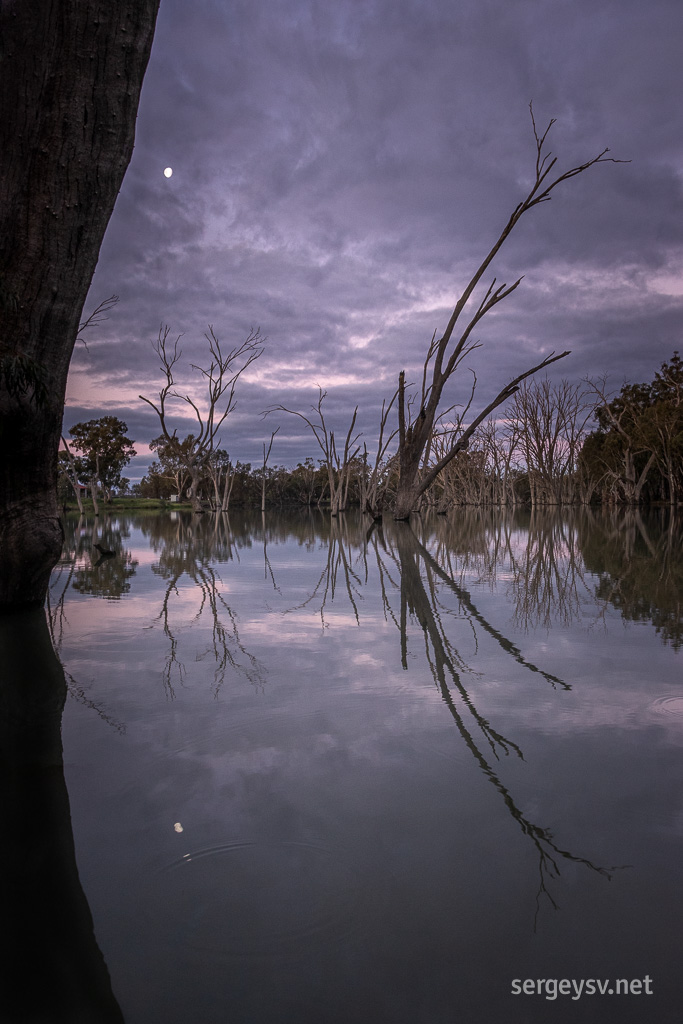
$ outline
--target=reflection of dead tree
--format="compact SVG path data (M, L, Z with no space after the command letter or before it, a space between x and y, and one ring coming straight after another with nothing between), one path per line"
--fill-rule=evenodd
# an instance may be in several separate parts
M400 579L402 667L407 670L407 619L409 614L416 618L422 629L425 641L425 651L432 675L444 698L453 702L446 676L449 675L463 703L472 716L491 747L494 756L498 757L498 746L507 756L512 749L523 760L523 755L518 745L499 734L476 709L460 678L460 673L471 671L456 650L443 623L438 603L433 573L425 566L430 589L429 595L425 589L420 570L421 551L415 536L408 528L397 531L396 542L400 568Z
M567 625L581 615L581 589L587 598L590 592L585 579L585 571L578 544L578 535L572 521L551 513L544 514L538 510L532 515L527 543L519 557L510 549L510 560L513 572L509 590L515 601L515 622L520 629L527 630L541 625L547 629L557 622Z
M503 651L524 667L543 676L554 688L558 686L563 689L570 690L571 686L552 674L540 669L532 663L526 660L517 646L486 620L476 607L468 591L456 582L452 576L444 570L425 546L413 534L425 566L429 566L440 580L455 594L463 611L489 635L496 641Z
M401 574L401 604L402 664L407 669L406 650L406 617L404 608L414 615L423 630L427 655L434 681L456 724L458 731L486 777L501 795L507 809L522 831L532 842L538 852L540 881L537 897L537 915L542 894L547 896L554 908L558 908L546 884L560 875L559 862L561 858L585 866L610 880L616 868L606 869L557 846L552 831L541 827L530 821L516 804L510 792L484 757L457 706L448 677L454 685L463 703L476 722L498 759L497 746L507 754L512 750L523 760L523 755L517 744L497 733L476 709L459 676L452 648L437 609L433 587L430 582L430 593L425 589L420 568L420 561L424 561L425 575L430 580L425 550L407 525L396 534L396 543Z
M179 584L184 576L199 590L199 607L192 619L193 624L200 623L205 612L209 614L211 626L210 642L205 651L195 656L198 662L211 654L215 662L213 685L214 696L218 696L228 670L244 675L255 687L264 686L264 670L256 658L248 652L239 635L236 616L220 592L221 578L210 563L210 557L216 537L214 532L205 534L197 522L193 527L179 519L176 538L168 537L160 552L159 562L152 566L152 571L166 581L161 607L155 621L160 623L170 645L162 675L165 690L170 700L175 699L174 678L183 686L186 678L186 668L179 655L179 630L170 622L174 596L180 600ZM207 541L205 555L201 549L203 541ZM228 517L216 516L217 522Z
M67 691L69 695L79 703L96 713L100 719L110 726L122 736L126 733L126 725L108 711L102 703L94 701L88 697L84 689L69 672L65 671L65 677L67 684Z
M267 536L265 510L262 510L261 524L263 540L264 570L264 579L270 578L275 591L282 596L282 592L276 581L267 551Z
M332 519L331 524L326 563L314 588L307 598L300 604L286 610L283 614L289 614L307 607L319 597L320 603L318 610L324 630L329 624L325 618L325 609L328 602L333 603L337 591L340 571L346 593L354 613L355 619L359 624L358 601L362 599L361 589L363 582L353 567L351 553L351 543L349 539L346 519Z
M63 554L60 563L53 571L46 599L47 622L51 641L55 656L61 663L60 652L63 643L65 627L69 624L66 613L66 600L68 592L71 588L78 568L79 550L82 557L87 541L87 535L83 529L83 520L79 518L79 524L75 532L77 545L72 554ZM88 697L83 686L67 671L63 668L68 694L84 706L94 711L104 721L120 734L125 734L126 725L109 712L101 702L97 702Z

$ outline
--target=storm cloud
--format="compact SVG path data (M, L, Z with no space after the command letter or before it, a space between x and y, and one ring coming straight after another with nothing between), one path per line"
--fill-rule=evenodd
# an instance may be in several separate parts
M345 431L355 404L370 447L383 397L391 396L400 369L416 381L432 333L443 329L458 295L532 181L536 156L528 102L540 128L556 118L548 140L560 171L590 159L609 146L611 156L631 162L596 166L568 183L522 220L490 271L500 281L525 280L479 327L480 348L467 362L477 372L480 405L508 380L553 351L571 350L571 355L552 367L554 378L607 374L617 388L625 380L646 380L679 345L683 292L683 135L681 123L683 8L678 0L459 0L368 0L245 2L163 0L141 102L135 152L104 241L86 311L114 292L121 297L107 322L88 331L75 350L64 425L113 412L125 419L141 453L129 473L139 477L148 458L145 445L160 429L138 394L152 397L162 384L152 343L162 323L181 338L184 390L200 384L189 364L206 362L208 323L228 348L240 344L253 325L268 337L264 354L239 383L236 408L222 431L223 446L240 461L258 461L263 441L281 423L270 462L291 465L316 451L297 420L261 413L277 403L306 411L325 387L332 426ZM472 377L464 367L449 394L451 402L466 398ZM186 408L179 401L174 425L191 430Z

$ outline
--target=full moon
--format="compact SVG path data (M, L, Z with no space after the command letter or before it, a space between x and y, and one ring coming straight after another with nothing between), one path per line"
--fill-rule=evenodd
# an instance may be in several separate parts
M163 172L165 177L168 178L172 177L173 171L171 167L166 167Z

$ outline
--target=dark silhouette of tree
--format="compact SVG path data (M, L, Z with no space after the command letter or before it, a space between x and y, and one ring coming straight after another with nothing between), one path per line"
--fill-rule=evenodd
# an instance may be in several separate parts
M0 607L44 602L51 569L59 557L62 541L57 502L57 462L68 367L100 246L132 152L140 92L151 48L159 0L47 0L0 4L0 162L0 318L0 429L3 440L0 467Z

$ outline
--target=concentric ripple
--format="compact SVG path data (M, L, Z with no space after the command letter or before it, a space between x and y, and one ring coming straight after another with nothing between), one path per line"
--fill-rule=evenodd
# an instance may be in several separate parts
M183 946L212 957L298 955L322 939L328 941L343 937L352 929L358 902L358 885L353 873L339 854L320 846L296 842L235 842L188 853L162 870L157 877L153 896L156 912L162 916L166 938L171 944Z
M649 710L655 714L662 715L673 716L683 718L683 695L676 694L663 696L658 698L649 705Z

